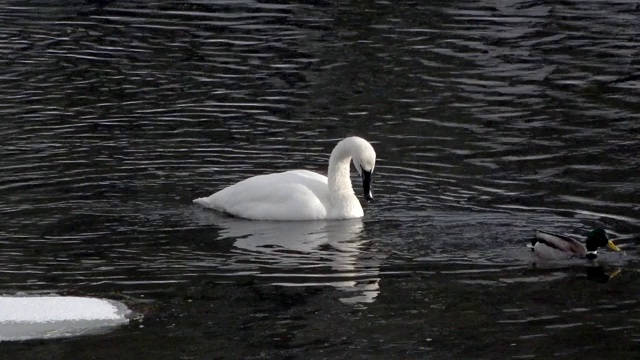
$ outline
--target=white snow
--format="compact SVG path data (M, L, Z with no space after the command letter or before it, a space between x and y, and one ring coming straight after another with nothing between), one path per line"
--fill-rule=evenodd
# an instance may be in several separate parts
M44 322L68 320L92 320L107 319L114 320L123 317L118 314L118 308L112 303L106 300L95 298L52 296L37 297L0 297L0 322Z
M86 297L54 296L0 296L0 341L10 341L40 338L54 338L101 333L120 325L128 323L131 311L123 304L110 300Z

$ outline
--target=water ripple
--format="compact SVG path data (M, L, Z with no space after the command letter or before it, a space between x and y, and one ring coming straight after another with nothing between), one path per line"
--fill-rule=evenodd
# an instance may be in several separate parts
M202 278L218 282L250 280L283 286L311 286L335 289L342 301L371 303L392 295L398 283L416 286L411 296L429 295L427 303L453 310L426 316L451 316L459 304L442 300L457 293L471 300L468 289L509 298L511 312L481 301L483 326L515 327L513 342L532 344L567 331L592 331L594 320L586 315L607 310L574 297L546 308L527 297L562 285L590 298L607 299L576 279L590 279L582 263L533 270L531 253L524 247L536 227L582 236L590 227L603 226L620 239L625 253L601 259L621 268L621 275L606 283L620 295L615 309L627 309L637 272L639 167L638 74L636 55L640 37L635 3L605 1L548 3L536 2L372 3L364 10L359 5L240 1L144 2L72 2L61 7L48 1L16 2L0 5L0 114L6 121L0 132L0 217L4 226L0 230L2 291L59 291L71 288L144 294L167 292ZM347 228L325 223L261 228L236 219L220 218L191 206L191 200L250 176L299 167L325 173L330 151L338 140L353 133L370 139L379 153L373 187L376 201L365 205L366 218ZM617 324L615 315L598 322L598 330L623 333L638 323L631 317ZM442 334L457 333L442 324Z

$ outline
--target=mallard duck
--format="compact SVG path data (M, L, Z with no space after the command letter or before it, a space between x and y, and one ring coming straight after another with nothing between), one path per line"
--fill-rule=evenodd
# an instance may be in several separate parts
M620 251L620 248L608 239L606 231L601 228L595 228L588 234L584 245L577 240L567 236L555 234L549 232L538 230L536 232L535 238L531 240L532 248L533 252L539 257L549 259L566 259L572 257L583 257L589 259L593 259L597 257L597 249L605 246L614 251Z

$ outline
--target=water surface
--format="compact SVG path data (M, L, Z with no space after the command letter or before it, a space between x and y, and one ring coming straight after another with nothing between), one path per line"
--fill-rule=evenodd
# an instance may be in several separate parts
M0 1L0 157L0 294L77 294L114 298L145 314L144 320L105 335L62 341L0 344L11 357L62 358L190 358L496 358L637 358L640 338L638 300L640 212L640 89L638 6L630 2L454 1L416 2L114 1L57 3L46 1ZM351 221L284 224L233 219L193 206L191 201L249 176L298 167L325 173L331 147L348 134L370 139L379 155L373 187L376 201L365 205L365 218ZM625 252L618 254L604 252L597 262L540 263L525 246L536 227L582 237L594 226L605 227Z

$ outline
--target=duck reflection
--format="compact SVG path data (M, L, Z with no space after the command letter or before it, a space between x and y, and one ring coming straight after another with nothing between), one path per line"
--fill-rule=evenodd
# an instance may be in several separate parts
M620 274L621 270L620 268L607 269L602 266L599 265L595 266L590 266L586 267L586 275L589 280L600 283L607 283L611 279L615 277Z
M377 262L363 261L359 258L367 241L362 236L363 224L361 219L353 219L337 221L289 221L285 222L267 221L252 221L209 212L200 215L202 221L219 227L218 239L234 239L233 249L228 263L223 268L237 270L242 270L244 274L249 273L259 276L275 278L272 284L286 286L332 286L350 294L340 299L344 303L372 303L379 294L379 268Z

